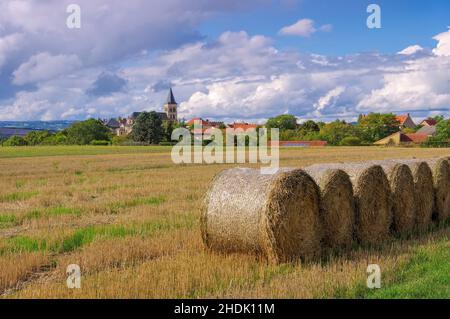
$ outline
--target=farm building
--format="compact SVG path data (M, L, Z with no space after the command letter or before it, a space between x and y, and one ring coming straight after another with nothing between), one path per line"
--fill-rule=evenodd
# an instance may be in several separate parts
M380 140L375 142L374 144L377 145L396 146L401 145L416 144L420 144L427 141L429 136L425 134L413 133L409 133L409 134L401 132L397 132Z
M425 126L423 127L428 126L435 126L437 125L437 121L435 119L429 118L424 120L418 125Z

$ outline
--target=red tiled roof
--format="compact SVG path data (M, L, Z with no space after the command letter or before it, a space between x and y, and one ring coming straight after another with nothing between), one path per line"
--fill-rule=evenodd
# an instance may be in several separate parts
M245 132L248 129L255 129L259 126L257 124L241 123L232 123L234 124L230 124L229 127L235 129L243 129Z
M400 124L401 125L403 125L407 119L408 117L408 115L398 115L395 117L396 119Z
M214 121L204 120L201 118L193 118L187 122L187 126L188 124L189 126L195 124L195 122L200 122L202 126L209 127L218 127L222 125L224 123L222 122L218 122Z
M410 134L401 134L401 142L411 142L417 144L419 144L427 141L428 139L428 135L424 134L412 133L408 133Z

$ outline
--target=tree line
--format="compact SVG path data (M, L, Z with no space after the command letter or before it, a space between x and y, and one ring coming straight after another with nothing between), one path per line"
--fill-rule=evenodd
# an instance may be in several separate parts
M184 122L178 122L162 121L159 115L155 112L142 112L136 119L132 133L128 136L117 136L99 120L91 119L74 123L69 127L58 132L42 131L32 131L23 137L13 136L3 141L2 145L6 146L45 145L108 145L112 144L119 145L171 145L171 133L175 128L187 126ZM329 123L317 122L310 120L298 125L295 115L281 115L269 119L266 124L267 129L278 128L280 132L280 140L288 141L297 140L325 140L331 145L353 146L362 145L369 145L400 130L398 122L394 114L372 113L365 116L359 116L357 123L348 123L339 119ZM450 138L450 119L444 119L441 115L434 118L438 123L436 135L427 142L429 146L434 146L440 143L447 143ZM404 132L409 133L413 132L420 128L419 126L413 129L404 129Z
M280 140L322 140L326 141L331 145L353 146L360 145L371 145L375 142L401 130L400 129L400 124L397 120L395 115L391 113L371 113L364 116L360 115L356 123L347 123L346 121L338 119L330 123L318 122L309 120L301 124L297 124L297 120L295 116L291 115L281 115L269 119L266 124L267 128L280 128ZM438 123L436 127L436 135L428 141L432 143L447 143L450 136L450 119L445 120L442 116L433 117ZM402 132L409 133L414 133L422 126L417 126L414 128L405 128Z
M53 132L45 130L39 131L32 131L23 137L19 136L12 136L7 139L2 141L2 146L14 146L57 145L108 145L112 144L121 145L158 144L171 143L171 132L177 127L183 126L184 122L175 123L169 122L163 122L156 112L142 112L138 117L133 128L133 132L128 136L116 136L101 120L95 119L90 119L83 121L75 122L67 128L57 132Z

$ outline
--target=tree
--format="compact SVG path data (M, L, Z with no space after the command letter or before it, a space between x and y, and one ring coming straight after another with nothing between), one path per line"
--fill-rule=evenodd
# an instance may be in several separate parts
M94 140L111 140L111 134L109 130L101 121L94 119L87 119L89 120L74 123L70 127L66 129L67 133L67 142L70 144L86 145L90 144Z
M27 145L27 143L24 139L23 137L17 136L12 136L6 140L3 144L3 146L23 146Z
M288 130L295 130L297 127L297 120L295 116L286 114L284 115L280 115L276 117L272 118L269 119L266 124L266 127L270 129L271 128L278 128L281 130L279 131Z
M438 123L444 120L444 116L442 115L438 115L431 118L433 119Z
M163 140L167 142L170 142L171 140L172 131L174 130L174 126L172 121L164 121L166 122L162 123L164 132L164 135Z
M443 142L447 142L450 138L450 119L446 119L448 120L441 120L436 126L436 139Z
M49 136L42 141L42 144L47 145L64 145L68 144L67 131L68 130L63 130Z
M399 126L400 124L397 120L395 115L391 113L387 114L377 113L371 113L366 116L360 116L358 120L358 126L361 136L362 140L367 142L372 143L388 136L394 133L399 131Z
M44 140L52 135L51 132L44 130L46 131L33 131L27 134L24 138L28 145L38 145L42 144Z
M348 137L344 137L340 142L339 145L344 146L357 146L361 145L361 141L359 137L351 136L346 136Z
M302 130L308 133L311 132L316 132L320 131L320 128L318 124L312 120L309 120L300 125L300 130Z
M357 136L357 129L353 126L344 122L346 121L337 120L330 123L325 124L320 130L319 135L321 139L326 140L329 144L334 145L339 145L340 141L344 138L350 136Z
M141 142L151 144L159 144L164 136L164 130L162 125L162 121L156 112L152 111L153 112L143 112L138 116L134 125L132 134L133 136L133 140L137 142Z

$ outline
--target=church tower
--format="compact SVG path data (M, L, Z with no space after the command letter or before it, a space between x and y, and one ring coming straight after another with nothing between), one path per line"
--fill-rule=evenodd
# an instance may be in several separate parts
M177 104L176 102L171 88L170 88L166 103L164 106L164 110L167 115L168 120L171 121L176 122L177 120Z

